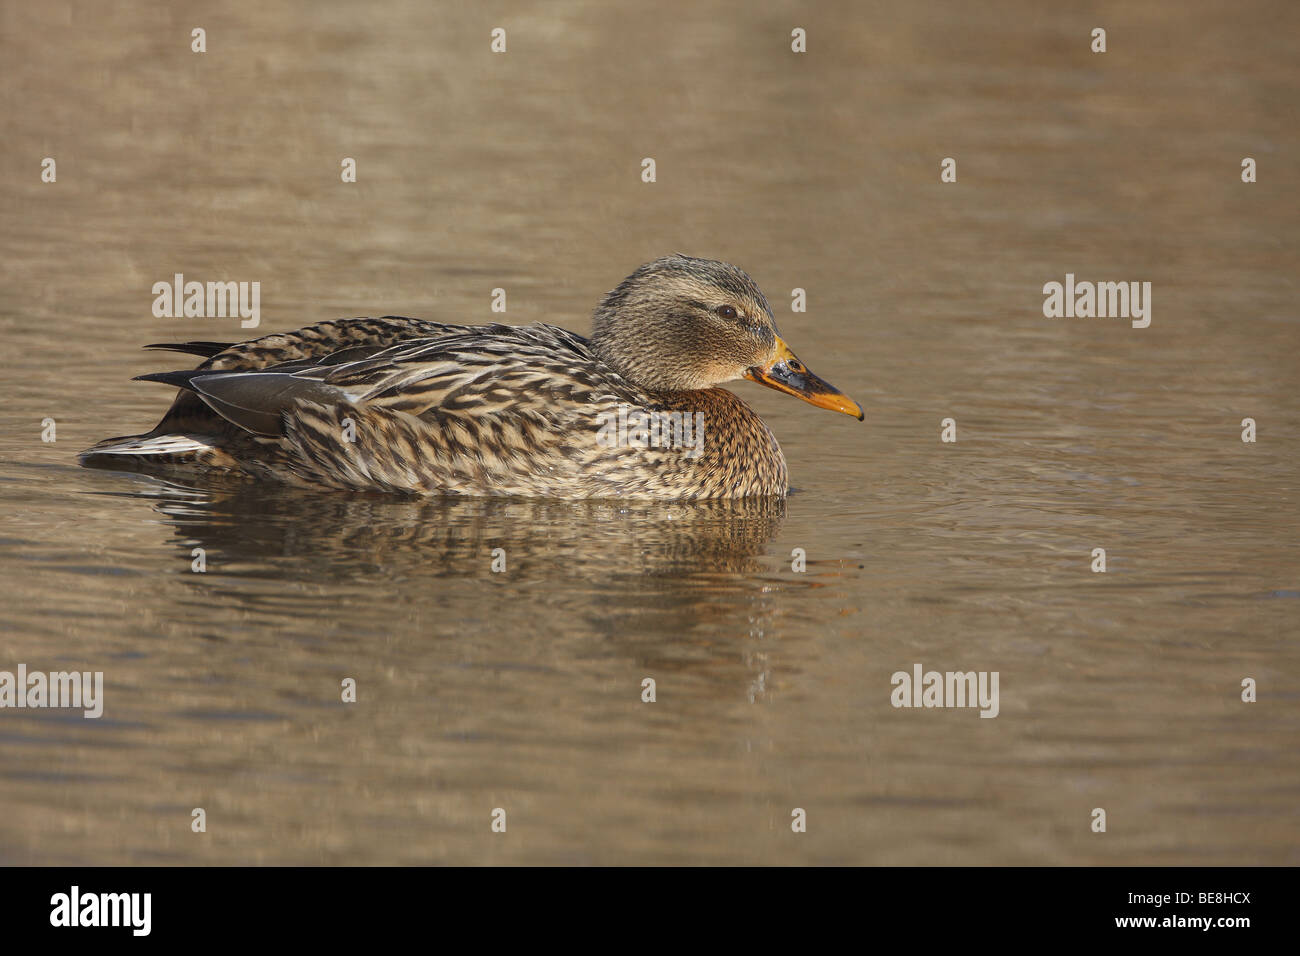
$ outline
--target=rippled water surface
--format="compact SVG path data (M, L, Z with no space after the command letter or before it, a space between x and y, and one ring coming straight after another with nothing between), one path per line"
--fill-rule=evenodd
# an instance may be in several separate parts
M1 9L0 491L0 669L103 670L105 715L0 709L0 863L1300 863L1300 567L1297 486L1297 30L1294 3L1096 3L1085 17L1060 4L551 4L228 4L197 17L167 5L50 3ZM508 290L508 322L552 321L585 332L594 302L638 263L673 250L737 262L766 288L791 347L868 409L865 425L743 382L736 385L782 440L797 491L785 502L714 505L387 499L250 486L189 488L77 467L75 453L99 438L151 428L171 393L130 378L175 361L138 348L154 340L247 338L234 320L153 318L151 284L173 276L262 282L261 334L346 315L397 313L465 323L489 321L492 288ZM1000 673L1000 713L892 708L890 675L914 666ZM1078 278L1152 282L1152 322L1043 318L1043 283ZM488 52L492 27L508 29L508 53ZM939 183L941 158L957 158L958 183ZM1108 28L1108 53L1087 50L1095 25ZM808 30L808 53L790 53L792 27ZM358 183L340 183L341 158L357 159ZM192 27L207 29L207 54L189 52ZM1258 183L1239 181L1243 156L1258 160ZM44 156L57 159L57 183L39 182ZM207 810L207 833L190 832L192 808ZM790 312L793 288L807 289L808 312ZM1258 703L1240 701L1244 677L1258 681ZM357 680L357 703L339 701L343 678ZM790 832L794 807L807 810L807 833ZM640 182L645 156L656 158L657 183ZM1240 441L1244 417L1257 421L1258 442ZM1089 830L1096 807L1108 811L1106 834ZM1089 571L1096 547L1107 550L1107 573ZM641 702L643 678L657 681L657 702ZM949 416L959 441L938 440Z

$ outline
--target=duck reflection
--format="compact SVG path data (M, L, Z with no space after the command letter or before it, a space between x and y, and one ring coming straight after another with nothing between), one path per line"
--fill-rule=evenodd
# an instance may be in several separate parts
M502 568L513 578L609 574L754 573L768 570L760 560L784 521L785 505L781 499L729 499L701 502L601 501L466 497L398 498L394 496L278 489L244 483L200 490L141 478L142 491L173 526L179 548L203 547L210 569L252 568L288 576L350 575L372 569L423 577L485 577Z

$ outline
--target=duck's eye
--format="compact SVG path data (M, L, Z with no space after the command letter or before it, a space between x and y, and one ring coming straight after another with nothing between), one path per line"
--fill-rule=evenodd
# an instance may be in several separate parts
M724 305L716 308L716 314L724 319L733 320L737 318L738 314L736 309L729 305Z

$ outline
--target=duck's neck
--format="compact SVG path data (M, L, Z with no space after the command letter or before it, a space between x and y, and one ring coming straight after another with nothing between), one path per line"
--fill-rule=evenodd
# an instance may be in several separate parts
M663 410L692 416L693 437L701 442L702 450L692 467L700 469L700 479L712 489L724 490L727 497L758 495L783 496L788 492L788 476L785 458L773 433L757 414L735 394L722 387L688 391L650 393L650 397Z

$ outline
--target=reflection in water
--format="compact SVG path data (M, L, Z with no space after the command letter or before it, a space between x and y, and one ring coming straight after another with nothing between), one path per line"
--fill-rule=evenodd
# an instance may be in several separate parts
M157 508L174 526L179 549L203 548L215 567L280 560L281 574L349 575L359 568L383 568L387 575L423 577L483 576L489 572L495 549L502 549L509 574L533 577L686 573L756 573L764 568L757 560L782 526L786 503L776 499L726 500L690 503L586 501L445 497L419 498L307 491L243 482L211 493L144 478L158 499Z

